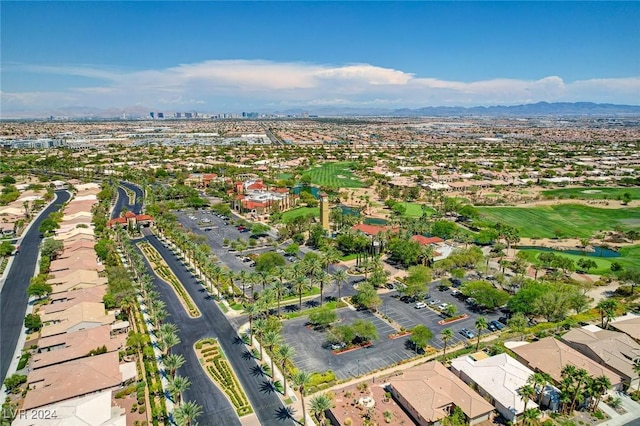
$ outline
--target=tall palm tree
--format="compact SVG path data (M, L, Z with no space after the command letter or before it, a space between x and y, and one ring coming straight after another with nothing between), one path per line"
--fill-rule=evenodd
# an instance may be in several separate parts
M160 335L164 334L175 333L177 333L179 329L178 328L176 324L172 323L163 323L159 328L158 330Z
M310 400L310 407L311 411L316 417L321 425L325 424L325 412L330 409L334 406L332 399L327 393L323 393L315 396Z
M338 289L338 300L342 299L341 298L341 289L343 284L347 283L348 279L348 275L345 270L338 270L334 275L335 282Z
M323 302L323 296L324 286L329 284L333 281L333 277L330 274L322 272L318 278L318 282L320 286L320 306L322 306Z
M447 328L447 329L442 330L441 335L444 345L443 352L443 357L446 361L446 353L448 342L453 339L453 332L451 329Z
M274 358L274 352L273 350L275 346L279 345L282 340L281 336L277 331L273 330L269 330L263 335L262 341L267 350L270 354L271 364L271 375L273 380L275 381Z
M266 320L263 318L257 318L253 323L253 332L256 337L256 339L260 341L259 348L260 346L260 359L262 362L263 356L263 350L262 337L265 333L268 325Z
M245 287L247 282L248 274L245 270L241 270L236 277L240 280L241 284L242 294L242 299L246 299Z
M281 304L281 300L284 292L286 291L286 287L285 283L281 280L276 280L271 287L277 301L277 316L280 317Z
M292 360L295 353L294 348L288 345L284 344L279 346L277 350L277 357L280 364L282 375L283 373L284 384L283 382L284 387L283 394L286 395L287 385L286 379L287 375L286 364Z
M479 348L479 346L481 335L481 331L485 329L487 329L488 325L486 318L484 316L480 316L476 319L475 323L475 327L477 331L477 337L476 352Z
M253 321L254 317L258 314L258 306L254 303L253 303L246 305L244 308L244 312L248 315L249 319L249 329L250 339L253 335Z
M160 334L161 347L167 356L171 354L171 347L178 345L181 341L177 334L171 332L169 333Z
M535 372L527 379L527 383L531 384L537 392L537 397L535 402L539 404L542 397L545 386L552 381L552 377L548 374L543 372ZM538 387L540 387L540 391L538 391Z
M185 362L185 358L180 354L172 354L164 357L163 361L164 367L168 370L169 374L172 378L175 376L176 372Z
M522 419L523 425L530 426L531 426L535 425L537 421L541 414L539 409L537 408L532 408L525 410L522 415Z
M601 324L602 328L606 329L608 328L608 324L611 319L615 317L615 312L617 308L617 301L610 299L606 299L599 302L596 307L599 311L601 318Z
M592 410L595 411L604 393L612 387L611 382L607 376L602 375L595 378L591 381L590 388L595 399L592 405Z
M298 277L293 281L292 286L294 290L298 294L299 300L299 310L302 311L302 294L311 287L310 281L305 277Z
M523 412L527 412L527 405L530 399L532 401L536 394L536 392L532 385L527 384L523 386L522 386L517 392L524 404Z
M176 402L177 405L180 406L182 401L182 394L192 385L188 377L180 376L175 376L170 382L168 388L170 393Z
M292 377L292 381L296 387L297 386L300 393L301 400L303 411L303 423L305 426L307 422L306 419L306 407L305 403L304 398L305 387L309 384L311 378L311 374L305 371L301 370L297 370Z
M178 426L191 426L192 424L199 415L202 414L202 407L191 400L183 404L174 411L174 419Z

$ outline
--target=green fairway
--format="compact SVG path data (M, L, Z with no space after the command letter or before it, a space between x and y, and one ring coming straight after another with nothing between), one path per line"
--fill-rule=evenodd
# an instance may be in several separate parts
M626 229L640 229L640 208L601 209L588 206L570 204L542 206L528 208L510 207L477 207L483 219L493 222L503 223L519 228L521 237L556 238L555 230L559 231L561 237L575 237L579 238L588 237L601 230L612 230L617 226L621 226Z
M405 212L403 216L413 218L418 218L422 216L423 212L422 208L422 204L418 203L402 202L404 203L398 203L406 208ZM433 208L429 207L427 209L427 215L431 216L435 211Z
M320 212L319 211L319 207L301 207L291 210L287 211L283 213L283 222L286 223L290 222L293 219L300 216L305 216L311 214L315 217L319 217Z
M542 194L547 197L563 199L605 199L615 200L621 198L625 193L629 193L632 200L636 200L640 199L640 187L623 187L619 188L601 187L586 187L582 188L567 188L543 191Z
M572 259L576 265L578 260L582 258L593 260L597 265L597 267L588 271L591 274L595 274L600 275L611 271L611 265L614 261L620 264L625 268L629 268L640 269L640 245L623 248L619 251L622 257L608 258L604 258L592 256L583 256L571 254L566 254L559 251L553 251L553 255L566 257ZM547 251L532 249L521 250L531 254L536 258L539 254Z
M323 164L318 167L314 167L306 171L304 174L309 175L313 184L321 186L337 188L359 188L365 185L351 172L352 162L333 162Z

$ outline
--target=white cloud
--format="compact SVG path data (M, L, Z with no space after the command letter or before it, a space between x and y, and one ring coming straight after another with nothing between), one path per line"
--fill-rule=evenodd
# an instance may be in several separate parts
M367 64L326 65L297 62L282 63L263 60L212 60L155 70L118 70L87 66L71 66L61 67L12 64L2 69L2 73L15 72L46 74L63 75L85 77L77 87L64 92L52 88L50 92L1 92L3 110L15 107L50 107L74 104L101 107L116 107L135 104L168 108L186 105L200 105L202 109L214 111L222 107L239 108L247 104L268 106L277 105L360 105L388 107L412 107L446 105L459 105L464 106L501 104L505 105L543 101L587 101L637 104L640 97L640 77L612 79L595 79L567 82L559 76L547 76L536 80L498 79L464 82L421 77L409 72ZM87 84L87 79L95 81L94 85Z

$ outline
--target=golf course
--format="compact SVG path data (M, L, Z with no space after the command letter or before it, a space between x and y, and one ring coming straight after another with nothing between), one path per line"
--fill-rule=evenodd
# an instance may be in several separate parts
M568 199L601 200L612 200L621 199L625 193L629 194L632 200L636 200L640 199L640 187L619 187L615 188L607 187L591 187L587 188L581 187L579 188L565 188L542 191L542 195L548 198Z
M330 163L325 163L317 167L313 167L303 174L308 175L311 177L311 183L320 186L336 188L360 188L365 186L352 172L352 162L332 162Z
M640 208L603 209L575 204L560 204L556 205L529 207L477 207L483 219L491 222L508 224L519 229L521 237L536 238L574 237L579 238L589 237L599 231L612 230L617 227L625 229L640 229Z

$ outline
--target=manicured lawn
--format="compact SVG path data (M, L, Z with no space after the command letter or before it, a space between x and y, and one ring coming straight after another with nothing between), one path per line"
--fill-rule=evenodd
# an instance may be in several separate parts
M619 198L625 193L629 193L634 200L640 199L640 187L622 187L618 188L604 187L585 187L581 188L566 188L542 191L543 196L563 199L609 199L614 200Z
M346 188L359 188L365 185L351 172L352 162L332 162L323 164L319 167L314 167L303 173L310 176L313 184L329 187Z
M300 216L305 216L312 213L314 217L319 217L319 207L301 207L299 208L293 209L283 213L283 222L287 223L293 219Z
M422 208L422 204L418 203L404 202L399 204L404 206L406 210L404 214L405 217L416 218L422 216L423 212ZM429 216L436 212L434 209L430 207L427 208L427 213Z
M602 209L582 205L566 204L561 205L541 206L528 208L510 207L477 207L482 217L488 221L504 223L519 228L521 237L555 238L555 229L560 231L562 237L588 237L601 230L611 230L618 225L626 229L640 229L640 208Z
M597 265L597 267L589 270L589 273L594 274L602 274L611 271L610 267L613 262L616 262L620 264L625 268L636 268L640 269L640 245L623 248L620 251L621 257L609 258L605 258L590 256L583 256L571 254L567 254L555 251L554 250L553 255L566 257L572 259L576 265L580 258L583 258L593 260ZM543 252L542 250L530 249L525 249L524 252L531 253L536 257Z

